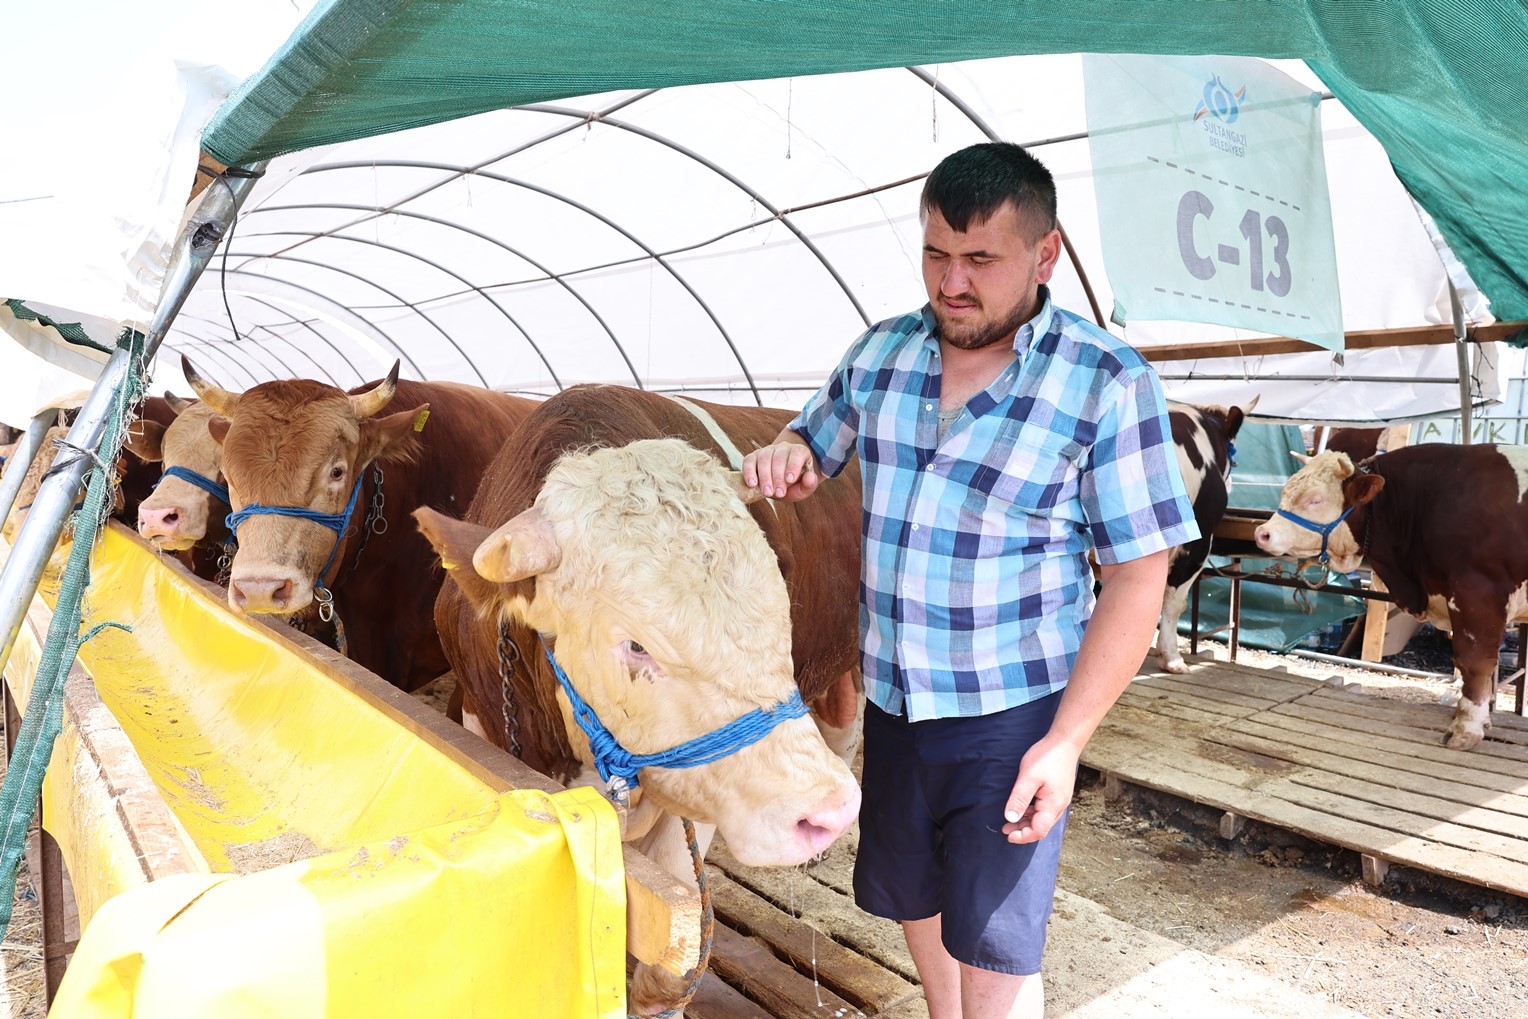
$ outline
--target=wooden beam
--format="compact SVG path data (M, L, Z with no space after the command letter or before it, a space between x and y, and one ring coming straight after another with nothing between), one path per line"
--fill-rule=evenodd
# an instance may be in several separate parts
M1138 348L1149 362L1198 359L1209 359L1313 351L1325 349L1307 341L1289 337L1275 336L1223 341L1156 345ZM1345 349L1351 350L1446 344L1454 342L1452 325L1424 326L1387 329L1350 331L1345 334ZM1511 321L1467 328L1467 341L1479 343L1502 340L1528 327L1528 321Z

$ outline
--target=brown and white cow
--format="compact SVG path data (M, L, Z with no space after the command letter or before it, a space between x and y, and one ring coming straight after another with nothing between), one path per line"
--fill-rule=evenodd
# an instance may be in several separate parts
M1231 483L1233 441L1246 416L1257 403L1256 397L1245 408L1169 403L1169 417L1179 466L1200 533L1198 540L1172 549L1155 654L1163 671L1182 674L1189 670L1179 651L1177 627L1193 584L1210 556L1212 533L1226 512Z
M1367 563L1402 609L1452 633L1454 664L1463 679L1463 691L1444 741L1451 747L1467 751L1479 745L1489 724L1499 650L1507 624L1528 621L1528 481L1528 446L1426 444L1384 453L1356 467L1346 453L1326 452L1312 458L1294 454L1304 465L1283 487L1279 512L1254 532L1258 546L1275 555L1327 560L1333 572L1348 573Z
M348 657L404 690L416 690L448 669L430 614L443 577L432 549L411 524L408 513L420 504L455 512L469 504L483 470L535 402L465 385L397 380L397 364L387 378L352 394L312 380L278 380L234 394L206 382L183 360L187 379L214 415L207 427L222 447L222 468L234 514L271 507L339 517L354 500L350 519L336 530L311 518L258 512L239 523L228 588L229 603L236 611L294 616L313 626L315 585L332 595Z
M646 754L674 747L757 709L769 709L797 693L810 701L841 687L857 656L859 492L853 483L825 482L816 513L801 513L809 504L743 505L740 475L721 466L720 457L770 442L789 413L681 402L619 387L575 387L542 404L487 474L465 522L423 509L415 514L451 573L437 606L439 626L476 640L479 656L453 661L471 711L501 700L496 631L501 621L520 652L512 680L527 760L564 778L575 769L592 782L590 745L542 650L548 644L577 692L629 753ZM625 834L679 878L694 881L674 815L699 821L702 853L714 825L738 859L757 865L793 865L819 855L856 817L860 794L844 760L828 748L812 720L796 716L758 742L700 767L643 767ZM643 1005L674 1000L678 988L661 972L642 967L633 983L632 1001Z

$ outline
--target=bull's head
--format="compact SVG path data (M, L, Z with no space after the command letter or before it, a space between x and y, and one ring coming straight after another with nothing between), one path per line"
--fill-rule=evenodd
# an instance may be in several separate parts
M1343 452L1325 452L1313 457L1291 452L1303 466L1286 483L1281 493L1279 512L1257 527L1254 536L1259 547L1273 555L1315 560L1325 553L1334 572L1347 573L1360 568L1364 554L1345 517L1353 508L1371 502L1384 486L1384 479L1376 474L1357 474L1351 459Z
M333 583L344 561L339 553L345 526L332 528L314 517L342 517L369 465L375 460L412 459L419 449L413 428L428 405L385 416L377 416L393 397L397 385L398 363L384 380L350 395L332 386L308 380L269 381L238 395L206 382L183 357L183 371L198 396L214 413L207 422L208 432L220 446L233 521L242 518L237 530L238 548L230 569L229 604L240 611L291 614L311 605L315 586ZM299 515L270 514L270 508L301 511Z
M716 730L757 708L767 712L796 695L791 655L790 602L774 554L738 496L742 485L710 456L677 439L661 439L564 456L550 472L533 506L491 533L423 508L415 513L422 528L475 605L511 615L544 635L577 693L629 754L644 755L665 751ZM667 811L717 825L735 856L754 865L796 865L822 852L856 817L860 793L844 762L829 751L810 717L791 717L749 746L700 767L645 767L638 776L645 796ZM590 742L575 721L568 698L559 693L569 739L587 761Z
M223 519L229 511L228 502L208 489L222 483L222 445L214 439L208 425L217 414L206 403L181 399L166 393L166 401L177 416L168 426L145 427L138 434L130 434L126 447L146 462L161 462L163 473L152 494L139 503L137 525L139 533L159 548L171 551L190 549L206 540L221 541L227 532Z

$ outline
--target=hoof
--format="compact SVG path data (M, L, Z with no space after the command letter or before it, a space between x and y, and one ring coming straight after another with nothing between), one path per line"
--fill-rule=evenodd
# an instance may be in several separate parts
M1189 671L1189 667L1182 657L1178 657L1170 660L1159 660L1160 667L1162 671L1174 674L1185 674Z
M1480 744L1483 738L1483 733L1478 732L1450 730L1446 735L1444 742L1446 746L1452 749L1463 751L1473 750Z

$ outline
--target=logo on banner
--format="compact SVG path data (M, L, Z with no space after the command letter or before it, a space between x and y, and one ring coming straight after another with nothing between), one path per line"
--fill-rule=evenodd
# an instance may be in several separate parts
M1246 149L1246 133L1229 128L1239 119L1242 104L1247 90L1245 84L1234 93L1223 83L1219 75L1214 75L1203 87L1202 99L1195 111L1192 122L1199 123L1203 117L1203 129L1210 146L1240 158L1244 157Z

